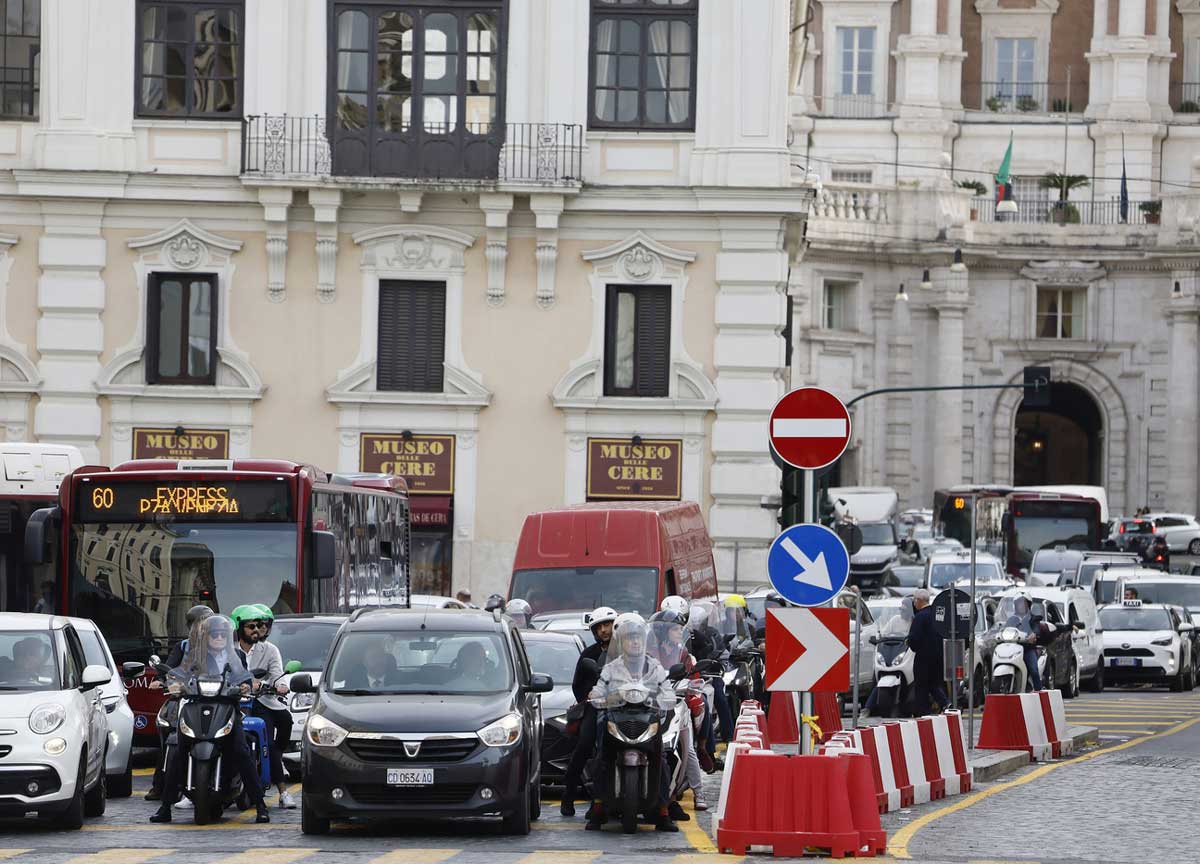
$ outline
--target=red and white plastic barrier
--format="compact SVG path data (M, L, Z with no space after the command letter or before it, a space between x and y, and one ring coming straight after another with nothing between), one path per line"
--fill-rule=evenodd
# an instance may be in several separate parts
M778 691L772 695L768 720L768 729L770 740L776 744L795 744L799 742L801 728L800 693L788 691ZM821 740L827 740L834 733L841 730L841 713L837 695L833 693L813 693L813 715L817 724L822 731Z
M1015 694L987 694L978 745L982 749L1005 750L1021 750L1027 752L1035 762L1069 755L1074 751L1073 742L1067 734L1065 712L1061 692L1057 690L1043 691L1033 693Z

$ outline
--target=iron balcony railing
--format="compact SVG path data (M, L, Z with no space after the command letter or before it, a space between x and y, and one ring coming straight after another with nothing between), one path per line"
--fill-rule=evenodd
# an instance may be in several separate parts
M845 119L870 119L892 117L895 113L894 109L884 100L870 94L836 94L828 96L811 96L813 107L811 111L812 116Z
M1087 108L1089 84L1087 80L1072 80L1069 85L1064 81L996 81L965 83L963 87L963 102L965 108L993 113L1012 114L1046 114L1081 113Z
M1023 224L1096 225L1159 225L1161 213L1161 202L1156 200L1129 200L1126 217L1122 219L1119 199L1069 201L1064 203L1045 200L1015 200L1018 209L1017 213L996 213L996 199L988 197L972 198L970 207L977 221L986 223L1003 222Z
M1170 86L1170 106L1177 114L1200 114L1200 82L1173 82Z
M429 123L405 136L381 131L358 140L334 141L328 133L326 119L320 116L256 115L243 118L241 173L248 176L278 177L295 176L521 183L537 185L568 185L582 182L584 130L579 124L517 123L448 128ZM370 153L371 140L377 137L402 144ZM439 158L420 161L423 153L436 151ZM338 147L346 148L350 158L339 158Z

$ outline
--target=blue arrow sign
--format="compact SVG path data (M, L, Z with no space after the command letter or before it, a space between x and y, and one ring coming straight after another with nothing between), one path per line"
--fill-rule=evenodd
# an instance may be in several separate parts
M821 605L839 593L847 583L850 567L850 557L844 544L835 532L819 524L798 524L788 528L776 538L770 549L767 562L769 580L778 593L795 605L808 607Z

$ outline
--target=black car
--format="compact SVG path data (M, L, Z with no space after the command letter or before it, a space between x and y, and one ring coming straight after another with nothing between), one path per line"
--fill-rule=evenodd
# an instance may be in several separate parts
M575 702L572 686L575 669L584 646L581 637L573 633L544 630L526 630L521 633L533 672L548 675L554 682L554 689L542 697L542 712L544 724L541 751L541 783L546 786L558 786L563 784L567 767L574 752L578 734L567 717L568 710Z
M320 684L301 672L291 680L292 691L317 693L304 731L302 757L305 785L302 801L302 831L307 834L327 834L333 819L378 819L501 818L506 833L528 835L531 821L540 815L539 760L542 727L540 694L552 691L552 679L532 671L519 631L501 614L466 610L421 609L374 609L356 611L339 631Z

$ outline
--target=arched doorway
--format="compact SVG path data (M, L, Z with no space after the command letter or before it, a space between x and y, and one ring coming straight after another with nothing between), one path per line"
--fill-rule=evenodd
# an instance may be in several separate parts
M1023 401L1017 411L1013 449L1013 483L1018 486L1057 485L1061 484L1102 485L1103 421L1100 409L1091 395L1080 386L1065 381L1051 384L1050 406L1042 408L1028 408Z

